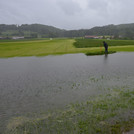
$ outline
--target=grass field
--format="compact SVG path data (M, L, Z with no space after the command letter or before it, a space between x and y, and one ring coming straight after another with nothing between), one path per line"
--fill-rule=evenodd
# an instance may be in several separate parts
M0 57L7 57L24 56L41 56L57 54L74 53L78 52L76 51L80 52L80 50L75 50L77 49L73 46L74 40L68 39L56 39L52 40L42 40L22 41L6 42L0 42ZM86 50L85 48L84 50Z
M76 39L76 42L74 44L75 47L80 48L96 47L99 47L103 45L104 38L103 40L101 39ZM109 46L121 46L134 45L134 40L106 40L106 42L107 42Z
M0 57L7 57L26 56L39 56L52 55L61 54L78 53L97 52L100 52L100 49L104 50L102 42L104 40L99 40L75 39L77 40L71 39L54 39L52 40L46 39L42 40L33 40L9 41L11 42L4 40L5 41L0 41ZM106 42L109 44L109 51L134 51L134 41L132 40L127 41L119 40L120 41L115 40L111 40Z

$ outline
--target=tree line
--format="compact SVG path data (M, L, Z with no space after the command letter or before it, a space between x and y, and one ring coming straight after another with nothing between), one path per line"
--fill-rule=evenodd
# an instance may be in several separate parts
M6 37L19 36L23 36L27 38L48 38L65 37L73 38L76 37L83 37L86 35L107 36L106 35L110 36L114 36L114 38L133 39L134 39L134 23L130 23L132 24L126 24L114 25L110 25L99 27L94 27L90 29L71 30L60 29L55 27L46 25L38 24L32 24L12 25L0 24L0 37Z

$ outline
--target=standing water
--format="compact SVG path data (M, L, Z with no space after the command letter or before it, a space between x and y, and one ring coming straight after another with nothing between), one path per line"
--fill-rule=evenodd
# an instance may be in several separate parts
M7 126L8 122L14 117L21 116L25 116L32 113L40 113L49 110L53 110L59 108L64 108L67 104L75 102L79 102L85 100L91 96L96 96L100 94L104 94L110 88L133 88L134 78L134 53L117 53L112 55L92 56L87 56L83 54L70 54L59 56L33 57L20 57L0 59L0 130L1 134Z

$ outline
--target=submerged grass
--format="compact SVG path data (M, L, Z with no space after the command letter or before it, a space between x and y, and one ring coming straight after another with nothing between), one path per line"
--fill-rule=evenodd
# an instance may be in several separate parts
M8 129L5 133L12 134L121 134L126 131L127 131L133 127L134 119L134 90L117 90L115 89L110 91L108 94L99 96L95 98L91 98L87 101L83 103L81 103L71 104L65 111L61 111L52 113L47 116L46 115L42 117L33 119L25 120L25 122L20 123L16 124L14 120L10 122L11 123L7 126L11 126L13 127L8 127Z

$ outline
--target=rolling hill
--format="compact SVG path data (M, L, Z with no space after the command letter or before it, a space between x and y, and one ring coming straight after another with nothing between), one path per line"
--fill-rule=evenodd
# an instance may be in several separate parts
M117 37L129 39L134 39L134 23L130 23L132 24L127 24L113 25L113 24L105 26L98 27L94 27L90 29L71 30L60 29L55 27L46 25L38 24L28 24L16 25L12 25L0 24L0 37L6 37L19 36L23 36L29 38L45 38L62 37L82 37L86 35L99 35L103 36L107 35Z

